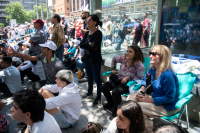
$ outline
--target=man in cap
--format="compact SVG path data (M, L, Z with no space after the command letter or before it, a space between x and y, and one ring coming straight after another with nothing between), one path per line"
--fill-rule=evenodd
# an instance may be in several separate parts
M84 9L83 8L81 17L83 21L83 26L81 30L81 31L84 35L89 29L87 26L87 19L90 14L90 11L88 9Z
M56 75L56 84L52 85L46 85L42 87L39 91L45 99L46 105L46 111L52 115L58 123L61 129L62 128L67 128L72 126L73 127L75 126L75 122L79 119L81 106L81 100L80 95L78 89L78 87L76 83L74 83L74 79L72 71L68 70L60 70ZM55 97L52 93L59 93L59 95Z
M56 44L57 48L55 51L55 53L56 57L60 59L62 62L63 60L64 47L65 41L65 36L64 31L60 23L61 20L60 15L56 14L55 14L52 16L51 23L54 24L53 28L54 28L51 40L52 41Z
M141 20L141 17L136 17L135 19L136 23L134 28L132 32L129 34L134 36L134 39L132 45L137 46L138 42L142 41L141 40L143 29L143 27L140 20Z
M61 17L61 23L64 30L65 35L67 35L68 24L67 23L64 19L64 17Z
M45 43L45 33L43 29L44 23L41 19L35 19L37 20L33 21L34 25L35 30L36 28L36 33L30 38L29 42L31 45L29 53L30 51L30 55L35 56L40 54L41 52L41 47L38 45L41 44Z
M46 80L42 80L34 83L30 88L35 89L39 89L46 84L55 84L55 76L57 73L59 71L63 69L64 69L63 63L56 57L55 58L54 54L57 48L55 43L51 41L47 41L47 42L43 44L38 44L42 47L41 52L42 53L36 56L25 55L15 51L13 48L4 48L5 51L10 54L15 55L25 60L34 61L41 61L42 63L42 64L46 78Z

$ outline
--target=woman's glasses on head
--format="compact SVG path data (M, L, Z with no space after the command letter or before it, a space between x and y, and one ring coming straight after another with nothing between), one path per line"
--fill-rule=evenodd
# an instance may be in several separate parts
M152 57L156 58L156 55L160 55L160 53L156 52L149 52L149 56L153 55L152 56Z

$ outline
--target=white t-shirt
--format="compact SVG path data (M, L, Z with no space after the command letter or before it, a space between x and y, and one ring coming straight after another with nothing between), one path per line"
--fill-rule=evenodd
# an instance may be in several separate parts
M37 122L33 124L32 129L31 131L31 127L29 125L27 126L30 131L30 133L62 133L60 128L55 119L50 114L45 111L44 117L43 121Z
M116 120L116 116L111 122L108 127L104 133L118 133L117 128L117 124L115 120ZM124 133L124 132L125 131L121 132Z
M15 31L13 29L11 33L12 39L15 39L16 37Z
M24 29L20 29L20 31L19 29L20 35L25 35L25 30Z

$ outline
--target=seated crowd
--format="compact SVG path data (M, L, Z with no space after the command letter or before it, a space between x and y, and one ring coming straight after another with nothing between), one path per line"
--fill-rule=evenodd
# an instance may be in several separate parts
M0 85L0 91L8 97L13 96L14 103L11 109L12 113L12 117L14 121L21 121L16 125L23 127L24 133L61 133L61 128L65 128L74 127L80 116L81 106L81 98L79 93L78 86L74 81L74 73L80 68L82 78L87 76L88 86L88 92L81 97L84 98L93 98L93 79L97 85L97 94L92 106L98 106L101 102L102 93L106 98L107 104L103 105L104 109L109 109L113 108L110 118L112 121L105 132L108 133L141 133L152 132L153 124L149 118L155 118L163 116L169 116L175 114L180 110L174 106L179 99L179 85L178 80L172 68L171 54L170 49L163 45L156 45L151 48L149 54L151 66L145 75L144 57L141 49L137 46L129 46L125 55L118 55L113 57L111 66L112 74L108 82L102 84L101 76L100 74L102 62L101 50L102 34L98 27L103 26L97 15L89 15L86 21L88 30L84 31L84 36L81 41L72 39L69 43L66 35L64 46L60 46L62 41L46 40L44 32L42 28L45 24L40 20L36 19L34 26L37 31L27 42L19 43L19 47L15 50L12 46L8 46L5 42L0 44L1 50L1 67L0 76L1 80ZM131 80L141 80L141 89L136 93L129 95L126 102L122 102L121 95L129 92L129 87L125 85ZM151 85L153 89L150 94L140 95L139 92L144 91L147 86L146 76L151 74ZM55 32L60 30L59 24L61 19L59 15L53 15L52 20L56 28ZM24 91L22 85L26 76L34 83ZM169 126L164 125L154 129L153 132L160 133L168 130ZM57 38L59 39L60 33L53 33L54 39ZM117 63L121 63L119 70L116 70ZM182 130L174 126L173 130ZM63 51L63 56L59 54Z

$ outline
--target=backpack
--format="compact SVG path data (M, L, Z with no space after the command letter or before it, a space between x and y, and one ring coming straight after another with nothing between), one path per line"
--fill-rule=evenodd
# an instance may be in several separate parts
M101 133L99 132L103 131L103 127L100 123L88 122L86 127L79 132L80 133Z
M3 113L0 113L0 132L3 133L7 131L9 126L9 125L8 121Z

